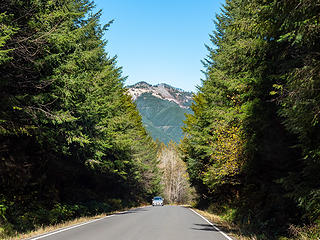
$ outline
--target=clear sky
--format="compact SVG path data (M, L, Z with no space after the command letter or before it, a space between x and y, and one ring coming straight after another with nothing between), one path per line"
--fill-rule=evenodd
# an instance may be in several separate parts
M118 55L118 65L123 67L123 74L128 77L125 85L130 85L142 81L152 84L165 83L189 91L196 91L196 86L201 84L202 73L203 67L200 61L206 57L207 51L204 45L210 44L209 35L214 29L214 21L216 13L219 13L224 0L152 0L95 0L97 9L103 9L101 21L103 25L114 18L114 22L106 33L105 38L108 40L107 49L111 56Z

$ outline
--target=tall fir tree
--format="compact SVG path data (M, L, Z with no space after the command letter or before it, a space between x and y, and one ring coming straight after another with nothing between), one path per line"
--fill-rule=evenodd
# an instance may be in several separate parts
M1 183L0 200L0 224L5 226L8 231L26 231L38 225L55 223L82 215L90 215L120 207L134 205L148 200L154 194L159 192L160 174L157 169L156 146L143 127L140 116L125 88L121 68L117 66L116 58L108 56L105 50L106 44L103 37L111 22L102 27L99 22L101 12L94 9L94 3L88 0L46 1L35 1L5 0L0 3L0 26L2 30L0 37L0 90L1 94L0 119L0 179Z
M299 224L302 212L305 217L302 223L316 222L318 218L319 191L317 150L319 141L317 140L318 122L317 108L319 95L316 89L319 82L317 52L319 47L317 34L319 27L319 4L311 1L275 1L271 2L238 0L227 0L216 22L216 31L210 36L213 47L208 47L208 58L204 60L206 78L194 99L195 103L192 108L195 114L188 116L184 129L188 136L184 139L181 148L188 166L191 180L208 204L227 206L236 209L234 220L258 232L265 234L265 238L271 238L281 232L286 232L289 223Z

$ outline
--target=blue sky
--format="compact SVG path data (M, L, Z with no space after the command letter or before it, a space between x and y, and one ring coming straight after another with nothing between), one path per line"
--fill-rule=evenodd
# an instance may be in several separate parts
M203 77L201 71L203 67L200 61L206 57L207 51L204 44L210 44L209 35L214 29L214 21L216 13L219 13L224 0L203 0L199 1L191 0L164 0L160 1L144 0L95 0L97 9L103 9L101 21L103 25L114 18L114 22L106 33L105 37L108 41L107 50L112 56L118 55L118 65L123 67L123 74L129 78L126 81L126 85L130 85L140 81L145 81L151 84L166 83L176 87L181 88L187 91L196 91L196 85L200 85Z

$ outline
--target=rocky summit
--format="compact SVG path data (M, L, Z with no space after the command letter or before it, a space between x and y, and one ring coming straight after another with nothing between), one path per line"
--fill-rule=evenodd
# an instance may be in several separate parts
M181 128L185 119L185 114L192 113L190 106L193 102L192 97L192 92L187 92L164 83L155 85L151 85L145 82L141 82L127 87L129 93L136 104L139 111L142 117L142 120L147 130L153 138L165 143L166 144L170 141L179 142L183 136L183 133Z

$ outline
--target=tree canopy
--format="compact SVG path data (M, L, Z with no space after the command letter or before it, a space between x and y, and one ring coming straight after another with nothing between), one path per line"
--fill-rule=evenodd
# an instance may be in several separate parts
M209 56L203 61L206 77L195 98L195 103L192 107L194 114L188 116L184 128L187 135L180 148L187 165L191 180L200 195L199 203L220 206L220 209L235 208L233 220L252 229L261 234L262 238L269 239L278 234L286 232L289 224L311 224L319 221L320 198L319 171L320 150L319 131L319 65L319 35L319 1L302 1L298 0L270 1L227 0L220 14L216 16L216 30L210 35L211 45L207 47Z
M117 67L117 59L106 52L107 41L102 38L113 21L102 27L99 22L101 11L95 10L94 3L88 0L45 1L29 0L5 0L0 2L0 89L1 95L0 114L0 186L0 223L6 231L24 231L43 224L54 223L82 215L89 215L146 201L159 191L160 174L157 167L157 146L142 126L141 118L124 85L121 67Z

